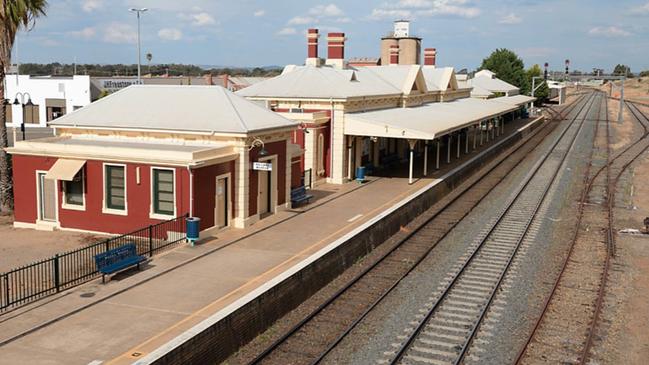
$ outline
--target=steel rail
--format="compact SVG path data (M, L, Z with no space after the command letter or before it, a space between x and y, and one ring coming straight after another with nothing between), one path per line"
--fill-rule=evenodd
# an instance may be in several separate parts
M402 343L394 358L392 359L391 364L397 364L402 358L441 304L447 297L451 290L486 243L506 215L518 200L541 168L562 140L568 131L578 119L579 116L586 106L590 105L587 110L586 115L587 115L594 99L594 94L591 94L589 99L583 105L570 123L563 131L549 150L537 164L533 167L533 171L519 187L506 208L502 210L496 220L480 243L463 265L459 272L454 275L452 280L428 311L424 317L410 334L405 342ZM549 182L539 201L542 202L563 164L583 126L586 117L584 117L573 137L567 150ZM529 221L522 235L513 251L514 255L511 256L507 263L508 268L529 228ZM464 357L467 347L465 342L460 354L455 363L459 362ZM483 319L485 313L489 306L486 305L482 308L479 320ZM539 203L534 209L532 213L531 221L538 211ZM499 285L494 287L488 303L490 303L494 292L498 291ZM476 325L473 326L472 333L475 333ZM501 276L499 282L503 281ZM470 341L471 336L466 340Z
M381 264L421 230L441 215L448 208L465 196L469 191L483 181L495 170L508 160L503 158L474 182L422 223L399 240L394 247L382 255L378 259L338 290L300 321L292 327L255 357L249 364L259 364L315 317L334 302L369 273ZM351 324L341 336L321 354L317 358L313 363L318 363L377 305L411 272L428 256L436 246L461 219L450 226L446 232L409 268L405 274L400 276L378 299ZM497 184L491 188L462 216L464 217L494 188ZM570 105L571 111L584 98L582 97ZM524 148L525 142L516 147L512 153ZM521 158L512 169L519 165L525 158ZM539 128L531 138L545 128ZM502 181L511 171L497 181Z
M311 363L311 365L319 364L344 338L348 336L350 332L376 308L386 297L394 291L398 286L412 271L418 267L420 263L431 252L429 251L419 260L397 281L386 291L351 324L334 342ZM439 238L435 245L447 236L453 228L455 228L460 221L466 217L471 210L469 210L459 220L449 227L447 231L443 236ZM563 116L561 112L555 112L552 120L556 121ZM577 104L584 98L580 97L580 99L571 103L569 114ZM476 206L494 189L492 187L486 194L473 205ZM508 173L497 182L503 181L510 174ZM512 170L518 166L523 159L522 159L512 167ZM514 152L523 147L521 144ZM537 145L534 149L538 148L538 143Z
M577 227L571 241L571 245L565 258L560 272L555 281L550 293L544 302L542 311L535 324L525 343L519 351L515 363L520 365L527 349L531 343L548 311L551 300L555 295L561 281L574 251L574 247L579 236L579 228L581 224L583 212L583 207L590 191L595 180L604 169L609 170L611 166L633 148L649 136L649 119L645 124L634 112L631 107L627 106L644 130L643 135L631 144L626 147L611 159L610 156L610 140L608 148L608 163L598 169L591 179L586 175L586 185L582 191L582 195L580 200ZM605 289L605 283L604 279L607 279L611 256L614 256L615 246L615 237L613 223L613 216L614 200L615 190L611 191L611 183L607 184L608 191L607 198L607 206L609 221L609 226L607 230L605 238L607 246L607 254L605 260L605 265L603 278L603 282L598 291L598 297L596 300L596 308L594 318L589 329L586 342L580 358L580 363L585 365L591 347L595 327L598 320ZM614 187L622 174L628 167L632 163L645 151L649 148L649 144L623 165L613 184ZM606 120L609 120L607 103L606 105ZM631 102L626 103L632 105L637 103ZM643 113L639 113L646 119ZM607 134L610 132L607 127Z

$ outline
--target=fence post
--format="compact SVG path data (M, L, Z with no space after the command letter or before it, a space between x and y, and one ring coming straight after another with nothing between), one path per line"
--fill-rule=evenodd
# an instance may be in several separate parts
M56 292L60 292L60 277L59 258L59 254L56 254L54 258L54 273Z
M4 275L5 287L5 301L4 306L3 306L0 308L8 307L10 302L9 280L8 274L6 274Z
M109 244L110 240L108 238L105 242L105 252L109 251L110 247L109 249Z
M153 226L151 225L149 225L148 230L149 248L149 256L152 257L153 255L153 243L152 234Z

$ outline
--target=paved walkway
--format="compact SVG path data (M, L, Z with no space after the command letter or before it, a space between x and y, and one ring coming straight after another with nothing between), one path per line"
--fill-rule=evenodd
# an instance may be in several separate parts
M209 241L195 247L185 246L154 258L144 271L119 276L104 286L99 280L0 317L0 364L87 364L97 360L112 363L131 363L218 311L365 222L432 181L431 177L409 186L405 178L379 178L363 185L352 183L341 186L325 185L317 189L322 197L305 209L286 211L267 218L247 230L228 230ZM439 176L475 154L471 153L455 161L434 175Z

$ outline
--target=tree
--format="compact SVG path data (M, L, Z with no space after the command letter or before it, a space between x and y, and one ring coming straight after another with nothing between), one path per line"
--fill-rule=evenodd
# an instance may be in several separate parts
M47 0L3 0L0 4L0 100L5 100L4 89L5 91L4 83L6 70L11 64L11 53L15 40L17 32L23 28L29 30L34 26L36 17L45 16L45 11L47 4ZM10 156L5 150L8 146L5 109L4 107L0 109L0 212L5 213L13 210L12 166Z
M649 77L649 70L644 70L646 71L642 71L639 75L641 77Z
M151 74L151 62L153 57L152 53L148 52L146 55L146 57L148 64L148 73Z
M615 66L613 73L613 75L618 76L624 76L632 73L629 67L625 65L619 64Z
M491 55L483 60L479 70L487 69L495 73L498 78L520 88L522 93L528 94L530 90L530 86L527 81L524 65L523 61L512 51L503 48L495 50Z
M543 82L543 78L535 80L534 85L539 87L534 92L534 96L538 98L539 102L541 102L549 97L549 89L547 83ZM531 90L533 83L533 77L543 77L543 72L541 68L538 64L536 64L526 71L526 75L527 81L530 86L530 96L531 94Z

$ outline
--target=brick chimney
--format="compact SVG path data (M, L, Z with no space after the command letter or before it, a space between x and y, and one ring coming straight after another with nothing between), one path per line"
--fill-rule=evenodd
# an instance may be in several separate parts
M392 65L398 65L399 63L399 46L397 45L391 45L390 48L390 59L389 64Z
M328 42L328 56L326 64L339 68L344 68L344 50L345 42L346 38L344 33L334 32L336 33L329 33L327 38Z
M320 66L320 60L318 56L319 52L318 51L319 33L319 29L308 29L307 38L307 54L306 65Z
M436 49L434 48L426 48L424 51L424 65L427 66L436 66Z

